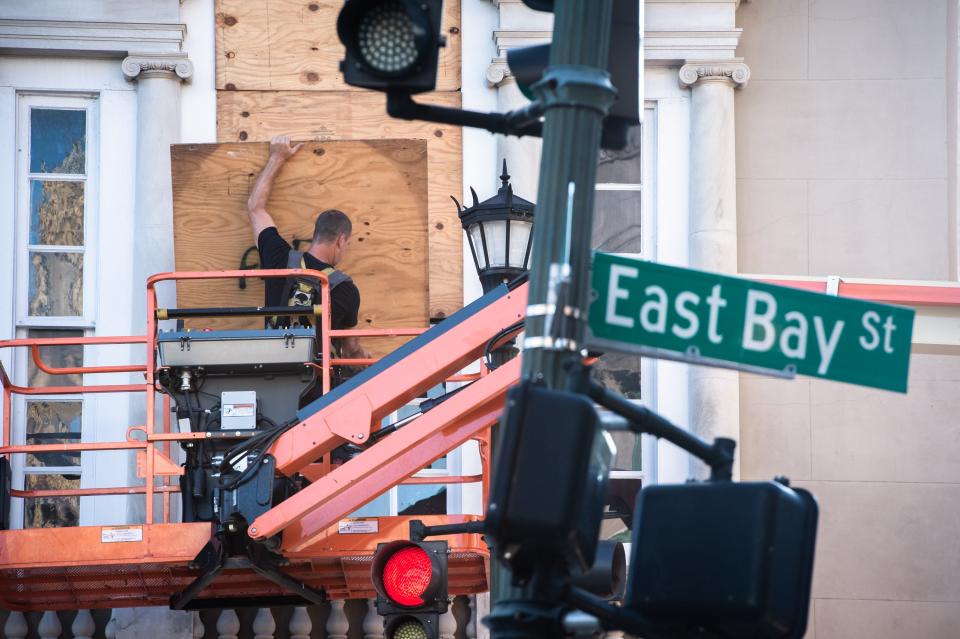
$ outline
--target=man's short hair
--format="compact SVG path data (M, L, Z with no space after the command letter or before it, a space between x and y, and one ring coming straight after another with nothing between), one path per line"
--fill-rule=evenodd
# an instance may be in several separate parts
M336 241L340 235L350 236L352 232L352 224L348 216L340 210L330 209L319 214L316 220L313 240L322 243L328 243Z

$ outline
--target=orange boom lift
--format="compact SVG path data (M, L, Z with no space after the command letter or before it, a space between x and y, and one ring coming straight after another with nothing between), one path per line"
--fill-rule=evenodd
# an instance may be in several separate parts
M0 340L0 348L29 348L35 366L50 376L142 372L145 382L133 384L32 387L13 385L0 364L3 393L3 435L0 459L24 454L136 450L142 485L64 490L10 490L12 498L114 495L145 495L145 522L128 525L0 530L0 607L21 611L163 605L180 608L299 604L330 598L373 597L369 568L378 543L406 537L412 516L367 517L360 523L344 518L396 484L481 483L485 503L489 473L489 427L500 417L506 391L519 378L519 359L469 376L457 373L522 331L527 285L501 286L432 328L331 331L326 275L307 269L168 273L155 275L147 281L147 331L145 336ZM320 282L321 306L312 310L322 328L318 337L310 330L188 332L159 330L159 321L185 318L274 315L279 309L258 308L157 309L155 288L162 282L246 277L281 278L307 276ZM11 403L14 395L73 395L92 393L145 393L147 423L129 427L124 441L18 445L11 443ZM313 374L325 393L282 424L227 427L227 419L245 415L242 402L219 408L224 424L199 427L215 410L190 407L189 391L202 376L226 398L233 389L270 383L253 403L258 416L261 405L282 412L294 406L307 372ZM449 544L449 594L479 593L488 589L489 552L477 533L442 536ZM146 364L57 368L42 362L41 346L144 344ZM409 336L410 341L379 361L337 359L331 349L331 339L346 337ZM413 477L417 472L469 440L479 441L483 474L471 476ZM419 413L400 423L383 426L384 419L442 382L462 382L464 386L437 399L422 401ZM428 525L468 523L480 518L473 515L416 516ZM331 390L332 369L346 365L367 369ZM206 471L189 463L190 455L201 449L220 453ZM230 504L250 498L259 494L254 509L230 511ZM185 523L171 521L171 497L179 499ZM293 400L280 408L271 388ZM203 488L212 471L222 487ZM178 431L172 430L172 408L176 407ZM175 444L189 459L181 465ZM159 400L163 420L154 419ZM250 467L269 466L269 474ZM293 390L281 388L286 379Z

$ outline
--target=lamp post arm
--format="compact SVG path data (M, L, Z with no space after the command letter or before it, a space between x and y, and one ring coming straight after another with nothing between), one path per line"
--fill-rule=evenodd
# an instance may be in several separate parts
M588 383L586 394L597 403L605 407L627 419L631 430L637 433L646 433L668 441L702 460L711 467L711 479L716 481L731 480L736 441L726 438L716 438L712 444L689 432L673 424L658 414L642 406L636 404L591 379Z
M542 133L542 123L538 120L543 114L543 106L538 102L534 102L523 108L505 113L485 113L454 108L416 103L409 94L401 92L387 92L387 112L391 117L409 120L419 120L485 129L491 132L507 135L540 137Z

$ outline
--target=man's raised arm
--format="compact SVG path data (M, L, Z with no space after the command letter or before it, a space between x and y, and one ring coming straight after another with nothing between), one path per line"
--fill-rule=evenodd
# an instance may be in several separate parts
M266 206L274 180L284 163L300 149L304 143L293 145L288 136L276 136L271 140L269 159L259 175L248 198L247 206L255 241L257 243L260 233L265 229L276 225L266 208Z

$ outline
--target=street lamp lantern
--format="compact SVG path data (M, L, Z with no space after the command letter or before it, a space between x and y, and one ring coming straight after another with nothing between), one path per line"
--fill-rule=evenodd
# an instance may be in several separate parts
M470 189L473 199L473 205L465 208L453 197L458 209L459 218L468 238L473 258L484 292L488 292L498 285L511 281L528 270L531 250L534 203L515 195L509 182L506 160L504 160L501 186L495 196L480 203L474 188Z

